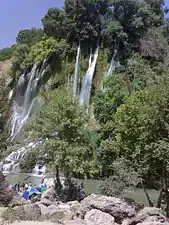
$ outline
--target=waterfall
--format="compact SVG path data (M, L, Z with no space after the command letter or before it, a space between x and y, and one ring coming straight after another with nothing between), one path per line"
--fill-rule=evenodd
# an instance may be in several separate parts
M94 53L93 60L92 62L92 52L90 52L89 65L88 69L86 73L85 78L82 85L82 88L80 96L80 105L86 104L85 105L87 106L87 110L89 109L90 99L92 85L93 77L95 70L96 65L99 51L99 46L98 46L95 51Z
M11 89L8 96L8 101L10 101L13 95L14 90L12 89Z
M77 95L78 83L78 76L79 70L80 56L80 41L78 47L77 51L76 62L74 75L73 88L73 95L76 96Z
M11 139L14 139L21 130L26 123L29 117L33 107L34 106L37 99L38 85L39 82L41 78L42 79L44 74L46 70L45 71L46 60L44 60L42 65L40 67L36 64L33 66L30 72L26 72L21 75L18 82L15 101L13 105L13 110L11 118Z
M119 60L118 62L116 58L117 56L117 49L116 49L113 55L109 68L106 75L108 77L112 75L112 74L119 65Z
M26 146L19 149L15 151L12 151L12 153L6 157L5 161L4 159L5 164L1 163L2 172L5 173L14 172L16 168L20 167L19 166L19 162L22 158L23 160L24 155L29 151L36 147L40 144L44 142L43 141L42 139L39 139L33 142L31 142L27 145Z
M89 64L89 68L91 66L92 58L92 45L90 49Z

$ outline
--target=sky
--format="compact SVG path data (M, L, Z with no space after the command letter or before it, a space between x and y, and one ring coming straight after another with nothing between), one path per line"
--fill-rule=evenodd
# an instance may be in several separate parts
M49 8L54 7L62 8L64 3L64 0L0 0L0 32L0 49L6 47L8 47L15 43L16 37L18 33L21 29L25 29L34 27L38 28L42 26L41 20L46 13Z
M42 25L41 20L49 8L54 7L62 8L64 3L64 0L0 0L1 5L0 20L0 32L1 30L0 39L0 49L6 47L8 47L15 43L16 37L18 33L21 29L28 29L34 27L38 28L43 26ZM165 0L167 6L169 7L169 0Z

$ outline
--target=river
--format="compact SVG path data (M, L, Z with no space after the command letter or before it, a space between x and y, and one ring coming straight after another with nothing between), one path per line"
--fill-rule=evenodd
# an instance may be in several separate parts
M31 182L32 184L39 185L40 181L41 183L42 178L37 176L31 176L28 174L22 174L10 173L9 175L8 173L6 178L9 183L10 184L14 185L19 182L23 183L32 181ZM139 188L135 188L137 189L130 190L126 190L126 192L122 195L125 197L131 198L135 201L141 204L148 205L148 203L145 195L143 189ZM87 193L90 194L94 193L95 194L100 194L100 184L104 181L96 180L86 180L82 182L84 182L84 186ZM158 191L152 189L148 189L150 190L147 190L150 196L154 203L158 202L157 201ZM75 181L79 184L83 181L79 179L75 179Z

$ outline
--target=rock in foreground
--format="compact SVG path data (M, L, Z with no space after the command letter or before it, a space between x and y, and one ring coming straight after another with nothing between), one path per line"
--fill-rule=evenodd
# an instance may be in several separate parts
M57 202L52 199L46 202L44 195L40 202L37 202L33 204L29 204L23 207L24 211L24 215L25 219L19 218L19 214L18 210L21 210L20 207L14 207L13 209L15 213L18 217L15 219L28 220L45 220L61 224L68 225L115 225L119 224L126 225L169 225L169 223L165 217L159 215L159 209L146 207L138 212L136 212L134 206L128 205L125 201L118 198L95 195L90 195L81 202L80 203L76 201L64 204L60 202ZM8 212L5 213L7 219ZM36 211L36 213L33 212Z

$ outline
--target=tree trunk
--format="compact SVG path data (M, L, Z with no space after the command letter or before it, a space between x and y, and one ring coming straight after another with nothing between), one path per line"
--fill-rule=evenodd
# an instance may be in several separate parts
M161 188L159 192L159 194L156 207L159 208L161 207L161 203L162 199L163 188Z
M163 184L164 186L163 182L164 172L164 167L162 171L161 182L161 187L159 193L156 207L159 208L161 207L162 195L164 189Z
M62 188L62 186L59 175L59 168L57 164L55 167L55 174L56 172L55 177L56 175L55 184L55 189L58 196L59 198Z
M152 202L148 193L143 183L143 180L142 182L142 186L147 199L149 204L149 207L153 207L153 202Z
M164 175L165 183L165 189L166 195L167 207L167 211L166 214L167 212L167 217L169 217L169 197L168 184L168 174L166 168L165 169Z

